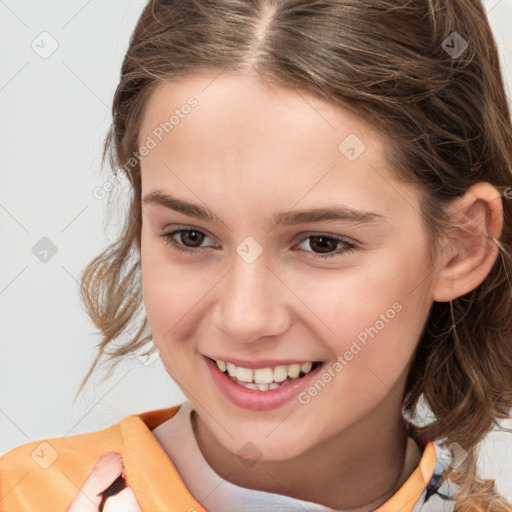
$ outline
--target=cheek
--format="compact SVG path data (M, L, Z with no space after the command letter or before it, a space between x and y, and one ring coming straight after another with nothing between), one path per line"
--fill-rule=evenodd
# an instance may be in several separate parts
M155 344L159 350L161 359L168 373L176 380L180 382L184 373L189 373L190 356L193 346L185 341L192 336L194 328L189 320L193 314L194 306L200 299L201 290L183 272L178 273L172 265L151 265L142 259L141 263L142 277L142 285L146 315L151 333Z
M184 323L180 321L198 300L201 293L198 280L194 280L193 271L185 266L172 264L162 241L153 239L152 235L143 231L141 241L141 267L142 289L147 318L156 344L160 345L163 339L169 339L178 337Z
M407 256L388 251L383 251L368 258L369 263L360 266L350 264L345 268L333 270L314 270L311 274L303 273L289 274L287 280L292 288L314 315L303 315L303 319L309 316L326 337L332 341L353 338L375 324L380 332L392 325L402 324L403 321L415 323L415 309L424 307L425 287L425 266L420 254ZM343 349L342 343L336 349ZM406 310L411 314L404 314Z
M201 285L201 281L177 266L151 264L142 260L141 266L144 303L151 330L156 341L166 339L182 339L186 337L187 320L186 322L187 313L192 314L193 308L197 305L208 290L208 286Z
M193 351L193 344L185 343L196 335L200 319L205 317L209 299L213 289L221 277L218 271L206 265L178 263L172 259L171 253L161 240L153 240L151 235L143 231L141 241L141 267L142 289L145 310L151 332L155 343L159 349L163 360L170 360L172 355L172 360L177 360L188 351Z
M363 271L347 270L337 273L327 272L314 280L295 284L302 287L297 294L308 298L306 303L314 313L315 332L329 348L333 359L340 363L331 371L337 375L345 374L343 378L337 380L340 386L349 386L352 392L357 389L359 397L373 389L391 387L399 377L410 360L422 332L431 304L428 293L429 276L425 272L425 261L420 254L415 255L394 252L372 259L372 265L366 266Z

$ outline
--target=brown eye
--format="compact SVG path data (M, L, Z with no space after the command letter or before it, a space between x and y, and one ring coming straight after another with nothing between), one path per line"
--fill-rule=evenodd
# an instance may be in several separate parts
M177 231L179 240L182 243L186 246L196 247L200 246L204 238L204 234L198 231L190 230L180 230L182 231Z
M328 258L357 250L357 245L341 237L332 235L319 234L317 235L310 235L302 240L301 244L309 240L309 246L313 251L314 256L318 258ZM341 245L341 249L335 249L340 245Z
M321 253L328 253L336 249L339 242L335 239L323 236L314 236L309 238L311 239L310 245L314 250L318 250Z
M201 245L205 239L209 238L206 234L196 229L181 229L166 233L160 234L160 235L168 246L179 251L192 253L193 252L200 252L206 249L209 246L201 246Z

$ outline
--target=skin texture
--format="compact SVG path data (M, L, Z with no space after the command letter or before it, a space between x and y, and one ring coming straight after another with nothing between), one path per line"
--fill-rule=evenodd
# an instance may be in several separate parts
M429 269L427 238L420 216L419 191L394 179L383 156L388 141L350 111L303 92L265 84L253 76L215 73L192 74L172 84L159 84L147 104L139 136L141 144L192 95L199 104L166 134L141 161L142 197L156 188L214 211L227 225L194 218L150 203L142 206L141 261L143 293L147 317L164 366L197 411L192 423L203 456L217 473L237 485L279 493L341 509L357 510L381 504L397 490L418 463L421 453L415 442L408 446L401 414L401 402L410 361L434 300L448 301L476 287L487 275L497 255L485 242L485 235L500 236L502 217L500 194L488 184L480 184L455 203L453 212L475 225L471 236L454 231L435 268ZM295 400L276 409L263 412L245 410L230 403L213 383L205 365L204 355L253 360L268 358L326 362L327 368L349 349L353 340L397 303L401 309L308 405ZM271 214L336 204L383 215L381 223L369 224L331 221L272 227ZM187 228L205 234L196 241L178 233L173 239L197 252L183 253L168 246L160 235ZM337 146L352 133L366 146L359 158L351 162ZM263 251L250 265L236 253L237 246L250 235ZM341 236L358 245L355 251L343 250L344 244L325 244L307 236ZM249 442L258 448L258 461L249 467L237 453ZM329 250L340 254L325 260L318 256ZM165 449L165 444L165 423L158 432Z

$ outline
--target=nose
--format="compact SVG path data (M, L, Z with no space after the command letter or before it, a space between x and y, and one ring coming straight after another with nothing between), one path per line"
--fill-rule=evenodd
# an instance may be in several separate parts
M293 295L280 278L270 267L266 258L262 254L253 262L249 263L235 253L231 270L225 277L218 291L219 295L213 319L215 326L224 333L227 338L236 342L249 342L256 341L263 337L273 337L281 335L289 329L290 317L287 306L287 298Z

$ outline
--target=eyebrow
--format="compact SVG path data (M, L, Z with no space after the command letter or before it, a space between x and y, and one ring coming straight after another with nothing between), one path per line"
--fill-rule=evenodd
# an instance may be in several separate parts
M275 213L272 217L273 225L292 225L304 223L312 223L326 221L342 221L354 223L377 224L385 220L384 216L377 213L357 210L341 205L334 205L330 207L323 207L312 209L289 211ZM143 197L142 204L154 204L202 220L226 226L226 223L211 210L207 208L174 197L157 189L150 192Z

